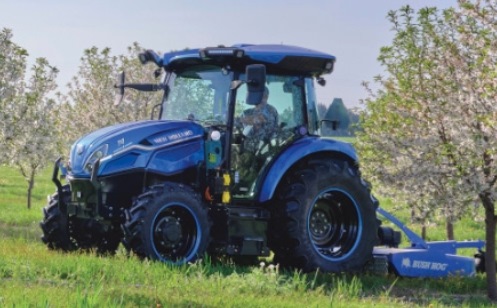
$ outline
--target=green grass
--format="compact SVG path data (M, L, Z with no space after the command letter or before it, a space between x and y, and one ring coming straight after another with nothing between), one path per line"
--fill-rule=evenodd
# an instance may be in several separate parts
M349 143L353 143L354 142L356 138L354 137L349 137L333 136L327 136L323 138L330 139L332 139L340 141Z
M27 210L27 183L17 170L9 167L0 166L0 233L5 237L19 237L28 238L32 240L39 239L40 233L38 224L42 216L42 209L45 205L48 195L54 194L55 186L50 180L51 174L51 170L44 170L37 176L32 197L32 208Z
M115 256L99 257L92 253L62 253L49 250L39 240L40 231L38 223L42 218L41 208L45 205L47 195L55 191L50 179L50 170L46 170L37 178L32 210L26 208L26 184L15 170L7 167L0 167L0 307L7 307L167 307L186 306L227 307L363 307L368 306L389 307L460 306L464 307L491 306L485 295L485 279L482 274L472 278L455 277L444 279L404 279L391 276L357 275L359 276L292 272L283 271L271 264L253 267L242 267L214 262L207 258L195 264L176 267L156 262L142 261L133 256L128 256L121 247ZM456 235L483 235L483 226L467 218L456 226ZM430 228L429 234L432 239L444 239L443 227ZM409 217L407 211L396 212L403 220ZM384 202L385 207L392 207L392 203ZM416 230L419 226L411 226Z

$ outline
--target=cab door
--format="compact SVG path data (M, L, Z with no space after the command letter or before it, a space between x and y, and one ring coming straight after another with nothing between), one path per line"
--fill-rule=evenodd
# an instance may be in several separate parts
M257 181L263 173L265 169L280 152L299 135L300 128L305 124L304 96L303 92L301 78L294 76L267 75L266 86L269 92L267 103L277 114L277 119L274 124L274 133L267 134L252 131L257 127L252 123L248 124L242 120L248 114L252 114L257 106L246 104L247 90L246 84L241 86L236 90L236 100L234 114L234 124L231 148L231 168L234 175L234 185L233 196L240 198L253 198L256 192Z

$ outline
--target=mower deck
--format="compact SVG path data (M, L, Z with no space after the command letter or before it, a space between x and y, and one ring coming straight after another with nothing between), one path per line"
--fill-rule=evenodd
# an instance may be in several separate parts
M411 243L411 247L406 248L386 247L375 247L373 252L375 259L386 259L387 261L389 270L402 277L428 277L471 276L475 275L476 271L475 258L457 255L457 250L464 248L474 248L481 250L485 246L485 242L480 240L474 241L443 241L427 242L425 241L384 209L378 208L376 211L401 229L408 238Z

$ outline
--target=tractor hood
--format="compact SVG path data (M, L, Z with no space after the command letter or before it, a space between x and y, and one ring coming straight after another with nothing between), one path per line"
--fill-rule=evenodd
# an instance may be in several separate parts
M134 159L134 164L139 158L138 166L145 168L152 154L159 149L163 149L195 140L201 140L204 133L203 126L190 121L147 120L149 121L143 121L120 124L103 128L93 132L79 139L71 148L70 155L69 171L72 176L83 177L89 177L92 171L93 164L99 159L101 160L101 171L105 169L105 165L113 161L126 159L125 165L129 167L130 157ZM99 176L103 173L99 171Z

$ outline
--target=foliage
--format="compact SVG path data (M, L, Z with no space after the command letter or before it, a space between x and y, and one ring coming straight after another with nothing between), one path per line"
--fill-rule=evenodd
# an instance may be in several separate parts
M360 115L361 115L363 111L361 108L357 107L352 107L354 108L348 108L347 110L350 121L349 128L348 126L348 131L350 135L355 136L357 132L361 130L360 121Z
M2 154L0 157L0 163L5 163L10 156L7 150L7 144L14 138L15 134L13 127L10 125L14 119L15 115L11 112L18 104L19 99L23 92L24 88L24 79L26 67L26 63L27 51L16 44L12 40L12 31L5 28L0 33L0 151Z
M117 74L122 71L126 72L127 82L153 83L157 82L150 65L143 66L138 59L138 53L144 50L135 42L128 50L128 55L112 56L110 48L104 48L100 50L96 47L86 49L82 58L79 72L68 85L68 94L59 97L65 114L63 126L65 131L66 143L70 144L82 135L103 127L119 123L145 119L149 118L154 105L160 103L160 96L159 92L126 91L123 101L116 106L116 91L113 86L117 83Z
M58 138L56 125L59 117L57 105L49 96L56 88L55 80L58 70L50 65L46 59L38 58L31 69L31 75L27 84L24 80L26 66L25 61L26 51L16 45L11 41L12 35L9 30L3 30L1 38L2 44L0 51L1 64L0 72L2 79L0 109L2 117L0 135L0 141L3 157L7 157L7 162L17 167L28 183L27 196L27 207L31 208L31 193L35 183L34 178L37 172L44 167L47 162L55 158Z
M364 133L360 135L358 144L363 158L366 172L381 182L380 190L405 201L412 207L417 216L424 221L433 218L436 213L441 213L447 220L449 237L452 224L467 210L478 204L485 208L489 298L497 301L497 291L495 280L495 242L495 216L494 205L497 196L495 186L497 179L497 118L496 91L494 62L497 49L497 13L495 1L459 1L459 8L446 10L441 13L434 8L422 8L417 14L408 6L388 14L396 32L392 45L381 49L379 60L389 75L376 78L381 88L367 100L363 123Z
M47 162L55 160L59 148L57 142L59 139L58 131L56 127L59 117L59 110L55 101L47 96L56 88L55 80L58 70L54 67L50 66L47 60L43 58L38 58L32 69L32 75L20 103L12 111L16 121L9 124L14 128L15 134L10 143L11 163L17 167L28 183L28 208L31 208L31 194L34 184L34 177L40 170L46 166Z

